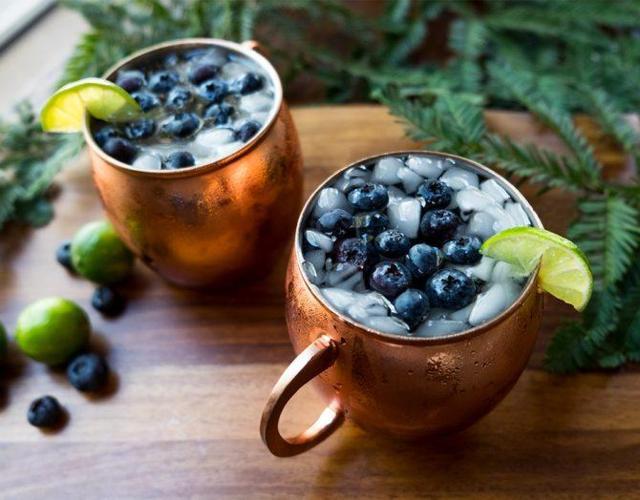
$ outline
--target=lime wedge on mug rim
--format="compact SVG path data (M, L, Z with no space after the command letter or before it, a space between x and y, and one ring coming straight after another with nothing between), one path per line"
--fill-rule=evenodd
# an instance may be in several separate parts
M539 263L538 283L540 288L557 298L572 305L578 311L583 310L591 297L593 285L593 277L586 256L573 242L544 229L529 227L516 227L501 232L486 240L479 251L486 256L511 264L516 272L523 275L529 275Z
M47 132L78 132L82 130L85 112L98 119L110 122L118 122L130 120L141 112L139 105L125 90L110 81L98 78L86 78L68 84L62 87L49 98L41 111L41 122L43 130Z

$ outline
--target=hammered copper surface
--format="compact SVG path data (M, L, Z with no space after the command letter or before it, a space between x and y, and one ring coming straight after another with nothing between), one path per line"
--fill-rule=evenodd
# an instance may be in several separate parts
M269 272L288 244L302 200L302 158L297 134L289 112L281 96L281 87L278 80L273 82L276 89L276 102L281 101L279 109L273 115L270 124L239 152L218 162L177 171L145 171L135 170L106 156L98 147L85 129L91 160L94 180L108 216L125 242L140 259L172 283L188 286L220 285L229 286L246 279L255 279ZM178 45L224 45L245 54L252 52L249 48L227 42L199 39L182 41L150 48L127 59L110 70L106 77L112 77L119 68L157 51L164 52ZM263 68L274 79L278 78L271 65ZM261 56L248 54L267 65Z
M461 333L435 338L416 338L384 334L362 327L330 308L317 294L304 275L301 266L302 253L300 247L302 227L317 191L309 199L298 222L295 247L290 256L286 284L286 317L290 339L299 359L311 359L303 353L314 342L338 351L334 361L327 362L314 381L330 407L335 407L337 401L345 416L365 429L395 437L409 439L459 430L470 425L487 413L509 392L523 371L534 347L541 319L542 297L537 291L536 276L530 278L518 300L504 312L487 323ZM288 401L286 389L276 385L263 415L262 430L263 439L274 455L287 456L302 452L308 447L301 446L300 437L283 440L267 434L268 423L277 430L272 414L281 400ZM535 225L541 227L540 220L520 193L504 179L492 171L474 162L470 162L473 168L484 175L498 179L517 201L521 202ZM294 386L304 377L285 373L280 380ZM340 172L324 182L323 186L333 181ZM347 168L365 161L375 161L376 157L354 163ZM314 436L314 445L321 440ZM325 427L334 425L327 421ZM454 155L442 155L456 159Z

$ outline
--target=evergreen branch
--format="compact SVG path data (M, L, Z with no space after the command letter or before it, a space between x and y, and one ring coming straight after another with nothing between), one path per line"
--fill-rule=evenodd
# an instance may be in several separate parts
M582 200L578 205L580 216L571 226L566 235L578 244L588 257L597 286L605 288L615 285L622 277L630 265L636 249L640 241L640 230L638 226L639 211L625 202L622 198L612 195L603 198Z

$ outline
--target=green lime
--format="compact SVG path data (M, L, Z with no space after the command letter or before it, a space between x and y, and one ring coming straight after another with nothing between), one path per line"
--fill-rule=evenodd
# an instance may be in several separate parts
M139 105L125 90L110 81L98 78L86 78L65 85L55 92L46 102L41 112L41 122L43 130L49 132L77 132L82 130L85 115L85 111L95 118L111 122L128 121L141 112Z
M76 233L71 244L71 254L73 267L78 274L94 282L102 284L111 284L121 281L128 276L131 271L133 263L133 255L120 239L111 224L106 221L96 221L85 225Z
M55 297L43 299L33 303L24 309L19 315L15 335L15 339L20 350L33 359L51 365L57 365L66 362L86 344L89 338L91 328L89 319L85 312L76 304L70 300Z
M561 300L570 304L580 311L586 306L592 294L593 278L586 256L573 242L546 230L530 227L516 227L501 232L486 240L479 251L487 256L511 264L517 273L524 275L530 274L540 262L538 281L540 288Z
M0 361L2 361L6 356L8 344L8 342L6 330L1 322L0 323Z

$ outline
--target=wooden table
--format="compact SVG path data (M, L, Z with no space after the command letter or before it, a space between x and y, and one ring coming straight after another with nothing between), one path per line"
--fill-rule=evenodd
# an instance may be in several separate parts
M284 324L283 262L266 281L225 293L201 293L171 288L139 264L127 295L131 298L127 312L117 320L107 321L89 307L91 284L69 276L54 260L54 248L82 224L103 215L83 157L61 176L56 220L46 228L34 231L12 228L0 237L0 317L11 330L20 309L35 299L56 294L75 300L89 311L94 327L94 346L105 353L117 375L111 393L97 400L85 397L70 387L62 373L53 372L14 353L0 378L0 498L9 498L272 497L401 497L436 496L528 497L629 496L640 494L640 375L637 370L565 377L550 375L541 369L544 346L552 330L571 311L548 299L543 329L531 364L511 393L496 410L472 428L455 436L418 443L394 442L370 435L348 423L320 446L299 457L280 460L270 455L259 440L258 425L263 405L274 382L293 356ZM362 156L414 146L384 109L373 105L294 109L305 158L305 189L307 193L335 169ZM57 396L70 412L69 424L57 434L44 434L27 424L25 414L30 400L47 393ZM561 232L571 217L571 199L557 191L537 199L526 189L547 227ZM285 415L284 430L292 433L309 425L323 405L309 388L298 393ZM546 134L521 114L490 114L492 125L520 137L557 146Z

